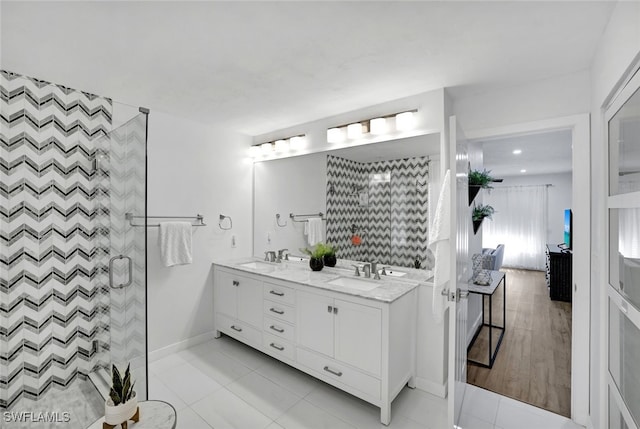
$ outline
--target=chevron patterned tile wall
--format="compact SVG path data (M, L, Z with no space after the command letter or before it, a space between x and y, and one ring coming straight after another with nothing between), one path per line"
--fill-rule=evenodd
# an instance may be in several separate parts
M108 324L102 316L108 309L108 291L105 281L104 268L108 259L109 221L107 216L109 192L103 175L96 174L91 163L95 154L95 139L105 136L111 127L112 102L108 99L0 70L1 107L0 180L0 363L0 408L8 407L22 396L36 398L54 385L66 385L80 374L87 374L97 365L95 341L108 349Z
M428 265L429 257L427 249L428 229L428 199L427 186L429 170L429 160L425 157L420 157L368 163L361 163L334 156L327 155L327 241L338 246L338 255L342 258L367 261L377 261L384 264L413 267L416 258L426 262L423 266ZM351 240L355 226L356 235L362 237L362 245L354 246ZM366 205L362 205L360 194L366 193Z

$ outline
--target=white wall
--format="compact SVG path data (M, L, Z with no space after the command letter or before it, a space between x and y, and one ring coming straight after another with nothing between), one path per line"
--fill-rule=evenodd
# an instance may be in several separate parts
M482 296L478 294L470 294L468 300L467 327L467 346L471 341L474 334L482 323L481 316L483 300ZM468 152L470 167L473 170L483 170L483 155L481 142L471 142L468 146ZM482 228L479 229L477 233L473 234L473 226L469 227L469 272L473 275L471 259L475 253L482 253ZM482 203L485 190L481 190L477 195L474 200L477 205Z
M572 173L560 173L558 174L507 176L502 178L505 180L500 184L494 184L495 188L506 186L521 186L551 184L548 190L548 221L547 238L546 242L555 244L562 243L564 239L563 233L564 229L564 210L568 208L572 208Z
M606 227L605 221L607 188L605 179L607 155L602 107L617 83L640 54L640 2L619 2L613 12L606 30L598 46L591 70L591 108L592 212L591 236L592 244L591 267L591 372L590 376L591 388L591 396L590 407L593 426L597 428L607 428L606 403L607 399L606 376L606 355L605 330L607 325L606 314L606 263L607 259L605 235Z
M465 131L483 129L553 118L581 113L589 112L589 75L588 70L576 73L529 83L524 85L508 87L490 92L454 100L454 111Z
M289 217L289 213L300 214L308 214L322 212L326 214L326 153L318 153L308 155L256 163L255 167L254 222L254 256L264 257L264 251L288 248L290 254L301 255L300 248L310 247L303 233L304 222L293 222ZM280 224L288 224L284 227L277 227L275 213L281 214Z
M154 351L213 330L213 302L211 264L214 258L229 258L250 255L252 239L252 165L244 156L250 143L249 137L217 130L192 121L175 117L156 111L151 111L149 118L148 153L148 215L188 215L203 214L207 227L193 227L193 264L166 268L161 265L157 242L158 228L148 228L148 334L149 350ZM232 217L234 228L230 231L222 231L218 226L218 217L221 213ZM236 240L236 247L232 248L232 235Z

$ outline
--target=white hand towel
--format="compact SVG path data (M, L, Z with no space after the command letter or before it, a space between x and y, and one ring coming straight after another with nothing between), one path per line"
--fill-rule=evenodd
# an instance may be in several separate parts
M161 222L160 226L159 241L161 257L163 265L167 267L192 263L192 224L188 222Z
M307 221L307 237L309 245L312 246L324 240L324 233L323 222L321 218L309 218Z
M446 297L441 294L449 280L450 272L450 226L451 222L450 217L450 171L447 169L442 185L433 222L429 231L429 241L428 246L435 256L435 260L433 284L433 299L432 310L434 319L439 323L443 320L444 311L446 307Z

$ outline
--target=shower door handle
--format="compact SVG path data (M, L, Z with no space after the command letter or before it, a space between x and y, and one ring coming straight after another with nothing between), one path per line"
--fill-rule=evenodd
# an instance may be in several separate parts
M131 285L133 277L132 276L132 260L130 257L123 255L113 256L109 261L109 286L113 289L121 289ZM113 267L115 260L120 260L122 259L126 259L128 264L128 279L126 283L123 283L117 286L114 285L113 280Z

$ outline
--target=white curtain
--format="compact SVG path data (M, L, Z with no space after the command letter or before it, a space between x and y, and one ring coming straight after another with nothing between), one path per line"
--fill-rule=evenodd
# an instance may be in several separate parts
M497 187L483 195L484 203L492 206L495 210L492 220L485 219L482 225L483 241L483 247L495 248L499 244L505 244L503 265L508 267L538 270L544 270L546 265L545 247L546 243L548 217L547 202L547 186L541 185L539 186L523 186Z

